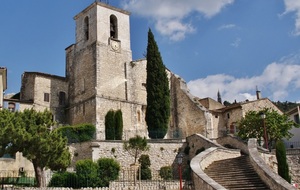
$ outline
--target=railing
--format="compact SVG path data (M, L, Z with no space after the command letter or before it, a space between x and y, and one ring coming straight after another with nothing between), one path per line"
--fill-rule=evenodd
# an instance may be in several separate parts
M151 179L147 180L140 180L137 170L129 168L120 170L118 179L110 182L109 187L104 187L102 188L98 187L93 189L104 190L119 190L128 188L142 190L152 190L154 189L161 190L159 189L177 190L179 189L179 185L180 183L177 174L177 172L173 173L173 179L169 180L165 180L161 178L159 174L159 170L151 170ZM22 189L27 189L26 187L32 187L28 189L32 190L36 183L34 171L28 171L24 172L16 171L0 171L0 190L5 189L14 189L17 187L22 187ZM58 180L66 180L71 187L51 187L51 189L69 189L78 185L78 180L75 176L63 179L62 178ZM194 189L192 181L183 180L183 190L192 190ZM52 175L53 177L53 172L46 172L44 177L47 182L51 181ZM85 182L80 181L85 184L89 184L89 179L87 178ZM55 184L67 184L59 181ZM87 186L81 188L87 188L90 186L86 185Z

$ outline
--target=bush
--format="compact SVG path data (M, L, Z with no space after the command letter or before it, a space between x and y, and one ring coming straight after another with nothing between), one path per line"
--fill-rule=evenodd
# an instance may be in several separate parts
M149 155L147 155L143 154L143 156L142 154L138 160L141 165L142 170L143 168L147 168L150 167L151 163L150 160Z
M144 180L152 179L151 169L149 168L151 164L150 160L149 155L147 155L143 154L143 156L142 154L138 160L141 165L141 179ZM138 170L138 175L136 176L139 176L140 172Z
M152 179L152 175L151 170L150 168L141 168L141 180L151 180ZM138 171L138 175L137 175L139 179L139 169Z
M164 179L165 180L172 180L173 178L172 171L172 167L170 166L163 166L165 167L161 167L159 173L160 177Z
M76 173L78 178L78 182L80 187L95 187L99 186L98 169L98 165L90 159L86 159L84 160L80 160L76 162Z
M78 180L77 177L76 173L64 172L58 172L53 175L50 181L48 186L51 187L64 187L79 188Z
M189 145L187 145L184 150L184 153L187 155L189 155L190 149Z
M66 126L58 128L57 130L62 133L63 136L67 137L69 143L85 142L90 140L93 139L96 129L94 125L90 124L78 124L80 125L70 126Z
M99 186L100 185L102 187L107 187L109 186L109 182L114 180L118 179L120 169L120 165L118 162L111 158L101 158L97 161L98 169L98 175L100 182Z

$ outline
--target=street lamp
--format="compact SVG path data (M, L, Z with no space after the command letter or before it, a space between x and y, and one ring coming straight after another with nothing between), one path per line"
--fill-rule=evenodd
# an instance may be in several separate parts
M265 121L266 116L265 113L261 113L261 115L260 115L263 120L264 135L266 147L267 150L268 148L268 141L266 128Z
M181 165L182 167L183 158L183 154L182 153L178 153L176 157L177 162L179 170L180 185L180 190L182 190L182 172L181 169L182 171Z

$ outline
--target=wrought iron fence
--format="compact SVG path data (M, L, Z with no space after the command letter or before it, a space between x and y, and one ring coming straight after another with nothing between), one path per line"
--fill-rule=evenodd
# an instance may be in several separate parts
M109 183L109 189L107 186L106 190L111 189L121 189L130 187L132 189L148 190L149 189L167 189L174 190L178 189L179 185L179 179L178 175L173 173L173 179L168 180L164 180L159 174L159 170L151 170L151 179L145 180L141 180L139 170L130 168L126 168L121 170L119 174L118 179ZM5 189L13 189L17 187L35 187L36 185L35 175L34 171L28 171L24 172L16 171L0 171L0 190ZM74 173L74 175L69 175L71 177L56 179L60 181L53 182L52 180L52 184L57 184L59 188L82 188L79 183L78 179ZM183 190L194 190L193 181L188 181L183 178L182 182L183 186ZM82 187L98 187L91 183L91 179L87 178L83 180L81 178L81 183L86 184ZM46 172L45 176L44 176L47 183L49 185L54 172ZM68 184L67 186L59 185L61 184Z

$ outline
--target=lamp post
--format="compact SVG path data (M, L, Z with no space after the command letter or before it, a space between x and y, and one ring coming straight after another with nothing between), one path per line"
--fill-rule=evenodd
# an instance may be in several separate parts
M260 115L263 121L264 135L266 147L267 150L268 148L268 140L266 128L265 121L266 116L265 113L261 113L261 115Z
M182 153L178 153L176 157L177 162L179 170L180 185L180 190L182 190L182 173L181 169L183 158L183 154Z

